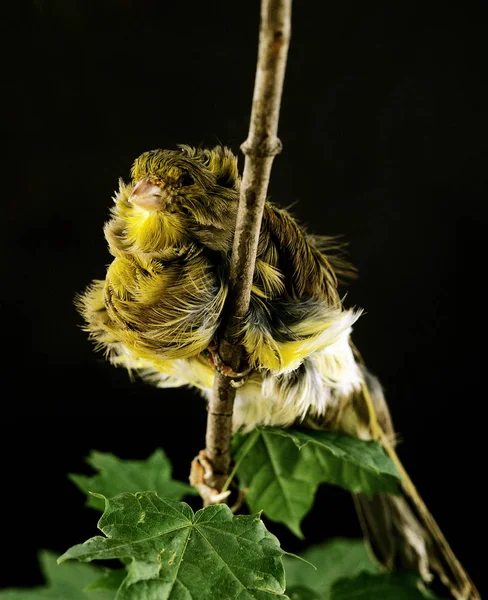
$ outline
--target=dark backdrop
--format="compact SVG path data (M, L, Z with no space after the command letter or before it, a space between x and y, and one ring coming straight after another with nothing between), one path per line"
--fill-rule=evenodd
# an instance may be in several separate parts
M102 232L118 177L128 178L131 162L143 151L158 147L174 148L177 143L212 145L221 142L237 152L247 133L255 69L259 15L259 2L166 2L162 0L32 0L31 4L17 3L13 20L3 21L5 118L2 229L4 287L1 298L4 357L11 359L4 369L2 457L2 530L8 533L7 557L2 569L2 585L34 584L40 580L34 552L45 547L60 551L95 534L97 515L83 506L83 498L67 479L66 473L86 471L83 459L92 448L130 458L143 458L162 445L174 463L177 478L186 479L192 457L204 446L205 410L203 401L190 390L155 390L107 364L87 340L71 299L94 278L102 278L109 258ZM345 235L360 278L349 287L346 303L366 309L353 334L369 366L383 381L401 440L400 455L462 562L482 588L482 559L478 547L486 497L479 487L486 469L482 451L485 364L481 330L485 315L482 300L484 223L482 211L486 126L486 86L481 66L486 18L474 3L454 9L426 2L295 2L292 37L279 130L285 148L273 166L270 194L275 202L289 206L311 232ZM358 536L359 528L348 494L324 486L303 528L309 544L333 535ZM270 525L288 551L305 547L282 527Z

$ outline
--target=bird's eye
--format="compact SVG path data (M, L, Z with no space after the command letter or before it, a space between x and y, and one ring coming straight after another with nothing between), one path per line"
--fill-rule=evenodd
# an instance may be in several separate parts
M179 182L183 187L189 186L194 184L195 182L194 180L188 172L183 172Z

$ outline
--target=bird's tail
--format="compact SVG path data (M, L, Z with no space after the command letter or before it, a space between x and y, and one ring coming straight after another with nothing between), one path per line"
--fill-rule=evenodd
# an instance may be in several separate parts
M370 497L358 494L353 497L363 532L376 558L388 569L413 570L418 571L426 582L437 579L447 588L456 600L480 600L481 596L468 575L454 554L441 530L420 496L400 461L395 451L395 435L388 407L378 380L363 367L364 373L364 383L361 393L356 395L352 407L360 417L367 417L372 435L381 442L386 452L394 462L402 479L403 496L380 494Z

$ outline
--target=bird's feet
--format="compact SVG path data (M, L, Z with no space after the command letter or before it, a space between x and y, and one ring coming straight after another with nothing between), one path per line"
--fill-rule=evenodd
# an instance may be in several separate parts
M227 377L231 378L231 385L236 388L241 387L246 382L248 374L253 370L250 366L239 372L234 371L231 367L224 363L221 358L218 351L218 346L215 342L211 342L208 346L207 349L209 360L212 365L217 372Z
M217 489L212 487L207 484L208 479L213 475L213 468L206 454L205 450L201 450L191 463L190 480L190 484L197 489L204 502L204 506L208 506L221 503L223 501L230 495L230 491L221 492Z

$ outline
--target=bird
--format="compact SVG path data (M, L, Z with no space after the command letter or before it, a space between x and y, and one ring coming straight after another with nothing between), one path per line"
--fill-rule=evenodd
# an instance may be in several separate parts
M74 301L85 322L84 329L113 365L122 367L161 388L191 386L209 399L219 364L216 337L229 291L229 272L241 182L236 154L223 145L203 149L181 144L174 149L157 149L142 153L132 165L130 182L120 179L109 218L103 229L112 258L103 280L94 280ZM288 427L294 425L341 432L365 440L372 440L371 405L384 437L395 445L396 434L380 380L368 370L352 339L352 330L363 310L346 307L339 285L356 275L345 255L344 246L338 237L312 234L288 211L267 200L264 207L248 313L237 332L245 354L246 373L237 386L233 415L233 432L249 432L259 426ZM363 531L375 558L389 569L416 570L428 583L435 575L457 600L474 600L481 597L466 572L454 556L442 533L406 494L400 497L382 493L369 497L354 493L354 501Z

